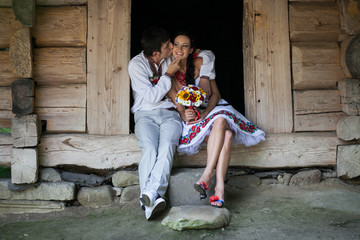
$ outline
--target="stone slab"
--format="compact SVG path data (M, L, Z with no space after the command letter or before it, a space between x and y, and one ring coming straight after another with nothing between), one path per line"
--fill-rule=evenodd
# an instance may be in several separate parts
M48 200L69 201L75 199L75 184L67 182L51 183L42 183L36 187L31 188L21 191L12 191L8 189L8 185L9 179L0 179L0 199L9 200Z
M11 159L11 179L12 183L17 184L22 184L35 183L38 179L38 168L39 166L37 148L12 148Z
M65 209L65 203L63 202L51 201L38 201L16 200L0 200L0 215L5 214L15 214L36 213L46 213L54 211L61 211Z

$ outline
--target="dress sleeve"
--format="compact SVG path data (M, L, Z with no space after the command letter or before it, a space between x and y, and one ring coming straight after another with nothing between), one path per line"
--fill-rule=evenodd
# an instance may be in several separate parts
M160 77L159 81L154 85L150 82L149 77L148 71L143 63L138 62L134 61L130 61L128 68L129 75L131 80L131 84L132 90L136 93L138 97L143 97L147 102L152 103L156 103L160 102L171 88L171 79L167 76L164 75Z
M200 72L200 76L202 77L205 76L210 78L208 79L215 79L216 76L215 71L215 56L212 51L208 50L201 50L198 55L198 57L202 57L203 58L203 62L201 66Z

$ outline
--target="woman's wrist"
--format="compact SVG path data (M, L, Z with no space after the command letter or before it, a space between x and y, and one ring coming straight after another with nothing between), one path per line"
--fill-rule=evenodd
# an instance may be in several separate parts
M164 75L170 78L170 80L173 76L174 75L167 72L166 71Z

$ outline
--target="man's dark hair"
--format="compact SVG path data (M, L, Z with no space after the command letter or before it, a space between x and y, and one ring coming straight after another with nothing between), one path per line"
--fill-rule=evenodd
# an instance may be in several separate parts
M161 48L162 44L167 42L170 38L170 34L165 30L161 28L153 26L148 28L143 32L141 40L141 44L143 49L146 56L152 56L153 52L156 51L161 52Z

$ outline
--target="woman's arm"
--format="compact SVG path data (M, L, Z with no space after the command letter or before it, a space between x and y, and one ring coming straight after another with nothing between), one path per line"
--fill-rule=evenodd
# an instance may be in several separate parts
M185 113L185 107L180 104L176 103L176 97L178 90L177 92L176 87L177 81L173 79L171 80L172 84L172 85L167 95L172 101L176 106L176 110L178 111L182 120L186 122L187 120Z

